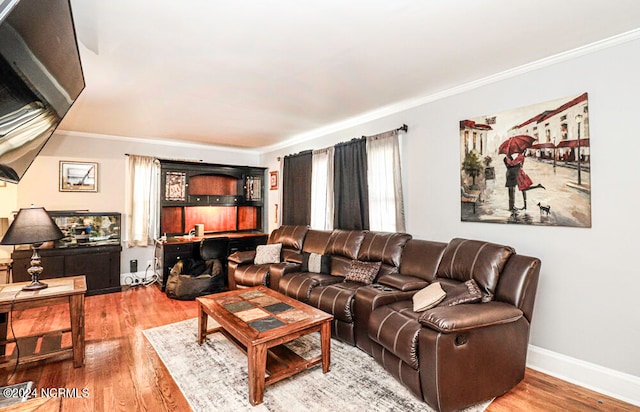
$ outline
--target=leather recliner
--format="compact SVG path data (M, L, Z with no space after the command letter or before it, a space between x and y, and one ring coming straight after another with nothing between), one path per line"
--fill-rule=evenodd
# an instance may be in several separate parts
M333 314L332 336L356 346L369 354L409 390L436 410L447 411L460 409L504 394L520 382L524 377L530 327L541 264L539 259L516 254L511 247L476 240L454 239L447 243L414 239L408 234L337 230L331 232L308 230L299 252L288 255L285 263L270 265L269 287ZM414 312L412 298L418 291L437 281L447 290L472 279L481 291L482 302L437 307L421 312ZM343 281L352 260L383 263L374 284L369 285ZM329 254L331 263L330 273L311 273L302 269L304 253ZM230 258L229 267L230 278L233 269L243 271L250 265Z
M354 308L356 295L359 289L363 288L364 284L354 281L344 280L340 282L314 287L309 294L309 304L326 312L333 313L334 317L332 324L332 335L345 342L355 345L356 341L355 331L356 325L356 316ZM376 278L397 274L399 269L401 255L404 247L411 235L404 233L367 232L358 251L357 260L361 262L380 262L381 264L378 274Z
M379 307L402 301L410 300L417 291L427 286L434 281L437 269L445 249L446 243L415 239L409 239L402 251L398 273L391 273L379 276L376 285L359 288L354 299L355 318L359 320L356 324L356 346L373 356L372 342L369 337L368 328L368 322L372 312Z
M262 285L266 286L270 286L270 278L271 272L284 270L287 266L286 259L299 259L305 237L309 228L306 226L294 225L283 225L271 233L267 241L268 245L280 243L282 246L280 258L281 263L261 264L254 264L256 251L239 251L234 253L228 257L228 283L230 291L240 286L245 287Z
M449 286L474 279L482 291L484 302L445 307L437 307L421 312L413 312L413 301L408 299L377 307L370 314L367 327L370 344L374 358L410 390L434 408L441 411L456 410L504 394L524 378L530 325L541 262L536 258L518 255L510 247L466 239L453 239L445 248L433 280Z
M366 231L353 230L341 230L337 229L330 233L328 241L323 254L327 254L331 256L330 273L293 272L283 276L279 283L279 291L284 294L306 303L308 302L312 290L317 287L342 282L352 260L356 259L361 245L364 239Z

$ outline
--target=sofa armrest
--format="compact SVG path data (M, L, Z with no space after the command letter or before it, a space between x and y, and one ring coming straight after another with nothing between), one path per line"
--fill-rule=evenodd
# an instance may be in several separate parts
M284 261L288 263L292 263L300 265L302 264L302 254L291 254L287 256L286 256L284 260Z
M523 312L514 306L506 303L492 301L494 302L471 304L464 304L447 307L437 307L426 311L420 316L419 321L422 325L430 328L442 333L453 333L514 322L522 318Z
M255 253L254 249L249 251L239 251L235 252L228 257L228 261L230 261L239 264L253 264L255 257Z
M410 300L416 291L403 291L379 284L375 284L359 287L356 291L353 306L353 310L356 320L355 335L356 345L370 355L373 355L373 346L368 334L368 324L372 312L378 308L387 305L400 301Z
M419 290L429 285L428 282L420 278L412 276L402 275L396 273L392 274L387 274L380 276L377 282L378 283L397 289L401 291L406 291Z
M269 287L274 290L278 291L279 287L280 279L286 274L295 272L299 272L301 269L301 265L296 263L283 262L276 264L270 264L270 276Z

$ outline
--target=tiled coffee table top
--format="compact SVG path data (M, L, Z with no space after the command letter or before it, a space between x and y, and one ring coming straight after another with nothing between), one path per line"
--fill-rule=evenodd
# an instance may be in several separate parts
M248 325L260 332L265 331L303 320L308 319L310 315L282 301L259 290L252 290L246 292L224 297L217 298L213 298L218 304Z

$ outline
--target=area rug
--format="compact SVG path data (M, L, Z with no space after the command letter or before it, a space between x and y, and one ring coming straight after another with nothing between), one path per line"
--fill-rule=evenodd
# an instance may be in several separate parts
M306 411L433 411L426 404L415 397L380 366L370 356L358 349L333 339L331 343L331 371L324 375L320 366L305 371L266 387L263 404L252 407L248 400L247 359L245 354L220 333L208 335L205 343L201 347L197 342L197 318L142 331L165 365L192 408L194 412L214 411ZM304 358L320 354L320 335L314 332L286 345ZM468 412L483 412L491 401L464 409Z

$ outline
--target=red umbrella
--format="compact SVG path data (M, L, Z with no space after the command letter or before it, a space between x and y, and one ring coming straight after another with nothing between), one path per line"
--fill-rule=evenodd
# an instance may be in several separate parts
M526 135L517 135L509 138L499 145L499 152L506 155L510 155L514 153L522 153L525 149L530 148L535 140L533 137Z

